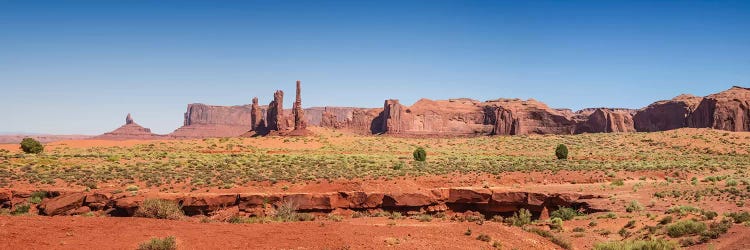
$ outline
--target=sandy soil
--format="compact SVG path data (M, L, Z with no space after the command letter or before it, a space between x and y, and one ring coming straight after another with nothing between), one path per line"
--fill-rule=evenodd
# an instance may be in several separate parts
M418 249L491 249L492 241L486 242L475 239L480 234L487 234L508 249L515 247L522 249L560 249L540 236L528 233L518 228L511 228L498 223L486 223L482 225L466 222L434 222L424 223L413 220L391 220L384 218L368 218L348 219L340 222L324 221L285 223L251 224L204 223L136 218L80 217L58 217L26 216L14 217L0 216L0 249L96 249L135 249L140 242L146 241L153 237L176 236L179 249ZM468 228L472 230L472 235L468 236L464 235ZM395 221L395 225L387 224Z

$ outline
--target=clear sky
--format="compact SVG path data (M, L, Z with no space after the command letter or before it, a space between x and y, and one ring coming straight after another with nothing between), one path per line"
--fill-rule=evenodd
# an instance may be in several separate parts
M218 105L248 104L254 95L267 104L276 88L287 92L285 103L292 104L295 80L303 80L303 106L343 106L378 107L390 97L409 105L422 97L436 99L463 97L485 100L503 97L534 98L557 108L614 107L637 108L684 93L704 95L724 90L734 85L750 86L750 1L314 1L62 1L0 1L0 132L15 132L100 134L122 125L129 111L138 123L158 133L168 133L181 125L187 104L197 102Z

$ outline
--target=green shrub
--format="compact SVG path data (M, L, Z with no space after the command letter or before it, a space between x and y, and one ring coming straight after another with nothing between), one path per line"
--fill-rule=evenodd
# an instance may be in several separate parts
M160 199L145 199L142 203L133 216L140 217L162 219L169 219L176 220L182 218L184 215L180 207L176 202Z
M138 247L138 250L173 250L177 249L175 237L173 236L169 236L162 239L163 238L153 238L146 242L141 243Z
M705 231L706 232L701 233L701 236L705 238L716 239L722 234L724 234L728 232L728 231L732 226L732 221L728 219L724 218L721 222L712 222L709 226L709 230Z
M550 218L559 218L566 221L572 219L577 216L578 216L582 215L577 211L571 208L567 207L559 207L558 209L550 213Z
M744 211L742 212L734 212L727 214L728 217L732 218L735 223L742 223L750 221L750 213Z
M36 204L37 204L41 203L43 199L47 197L47 192L45 191L34 191L29 198L29 202Z
M562 230L563 228L563 220L560 218L556 217L551 219L550 228L554 230Z
M673 221L673 217L671 216L666 216L662 218L659 222L659 224L664 225L671 223Z
M13 215L19 215L26 214L28 213L30 209L30 205L28 204L23 204L15 206L14 210L9 214Z
M522 208L517 212L513 212L515 213L510 217L506 219L506 222L514 226L522 227L523 226L531 223L531 218L532 216L529 210Z
M624 241L614 241L602 243L598 243L594 245L594 250L673 250L679 248L677 243L663 239L654 239L650 240L646 240Z
M569 158L568 157L568 150L567 146L563 144L560 144L556 147L555 152L556 158L561 160Z
M22 151L26 153L37 154L42 152L44 148L44 146L38 141L32 138L23 138L21 143L20 144Z
M633 200L626 206L626 212L630 213L635 212L641 211L645 208L638 202L639 201Z
M683 236L688 235L698 234L704 232L707 228L705 223L692 220L683 220L685 221L680 221L673 224L667 226L667 234L671 237L675 238Z
M613 180L610 185L613 186L622 186L624 185L624 181L621 179L615 179L617 180Z
M423 162L426 161L426 152L424 148L420 147L418 147L418 148L414 150L413 155L415 161Z

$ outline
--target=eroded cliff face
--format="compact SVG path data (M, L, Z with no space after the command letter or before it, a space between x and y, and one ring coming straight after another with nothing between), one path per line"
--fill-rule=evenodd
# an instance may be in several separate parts
M184 115L184 125L168 135L175 138L193 138L216 137L228 137L237 136L245 132L251 128L252 105L230 106L216 106L197 103L195 104L189 104Z
M688 119L698 106L703 98L697 96L684 94L669 100L659 101L637 111L633 118L635 130L641 132L650 132L670 130L688 126Z
M730 131L750 131L750 89L736 86L728 90L707 96L704 98L690 116L688 120L688 126L696 128L711 128Z
M597 108L593 109L589 109L578 111L578 117L583 116L584 118L578 121L576 128L575 133L612 133L635 132L633 117L634 110L624 109Z
M575 123L570 116L534 100L501 99L484 102L468 99L455 99L434 101L427 99L423 99L409 107L403 106L396 100L389 100L385 102L383 112L381 116L383 132L399 135L450 136L487 135L491 134L504 135L531 134L570 134L574 132Z

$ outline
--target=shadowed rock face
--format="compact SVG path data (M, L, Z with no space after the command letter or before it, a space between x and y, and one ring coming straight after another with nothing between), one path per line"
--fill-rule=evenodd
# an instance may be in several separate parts
M264 130L265 128L265 122L262 116L262 112L260 107L258 104L258 98L256 97L252 99L251 110L251 130L255 131L260 130Z
M670 130L688 126L688 118L695 110L703 98L696 96L683 94L670 100L660 101L654 103L636 112L633 119L635 129L640 132L650 132Z
M688 119L688 126L698 128L711 128L732 131L750 131L750 89L736 86L725 91L707 96L703 99L695 110Z

